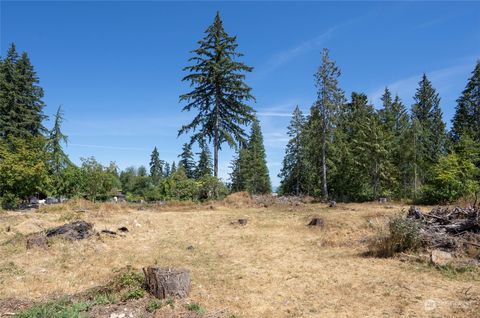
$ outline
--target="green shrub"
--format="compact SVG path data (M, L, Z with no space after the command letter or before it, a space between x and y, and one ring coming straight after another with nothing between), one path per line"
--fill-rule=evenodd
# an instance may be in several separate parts
M390 219L388 223L388 232L384 234L381 230L379 234L375 239L370 246L370 253L378 257L390 257L397 253L403 252L409 250L415 250L419 247L420 243L419 231L420 227L419 223L415 220L404 217L404 216L399 215Z
M203 201L208 200L220 200L224 198L229 192L229 191L225 184L215 177L206 175L199 180L198 198Z
M472 161L466 159L456 154L450 154L447 156L441 157L438 163L433 168L433 174L430 182L422 190L422 202L433 204L440 203L451 203L463 197L473 196L480 190L480 186L477 180L477 176L479 175L479 170Z

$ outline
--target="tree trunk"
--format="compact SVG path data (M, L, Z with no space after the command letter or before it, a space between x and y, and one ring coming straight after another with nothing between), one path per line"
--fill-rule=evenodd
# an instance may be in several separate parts
M214 177L218 177L218 161L219 139L219 119L220 97L220 91L219 87L216 88L215 105L215 117L214 138Z
M188 271L183 269L165 268L150 266L143 269L146 284L148 289L151 294L160 299L165 299L169 297L176 297L183 298L187 297L191 288L190 283L190 276Z
M322 188L323 200L326 201L328 200L328 196L327 177L326 154L326 130L325 123L323 123L322 134Z

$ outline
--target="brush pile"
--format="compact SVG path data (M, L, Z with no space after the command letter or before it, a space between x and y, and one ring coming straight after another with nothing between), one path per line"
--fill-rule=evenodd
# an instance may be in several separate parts
M480 207L470 207L464 208L456 207L452 209L447 207L436 207L429 213L424 214L416 207L412 206L409 210L407 216L409 218L418 220L421 224L420 231L420 238L422 243L425 247L436 248L447 251L454 251L459 252L471 249L480 249Z

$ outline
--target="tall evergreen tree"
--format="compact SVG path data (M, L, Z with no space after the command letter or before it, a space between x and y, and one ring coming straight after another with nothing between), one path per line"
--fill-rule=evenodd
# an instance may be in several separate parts
M208 145L203 141L200 145L201 151L199 154L199 160L195 170L195 175L197 179L201 178L205 176L211 176L212 174L212 167L211 154Z
M171 173L170 166L171 165L167 162L165 162L164 171L163 176L165 177L169 177Z
M178 156L180 159L178 163L179 168L180 166L184 168L187 178L194 178L195 176L195 163L193 153L190 144L187 143L183 145L182 149L182 153Z
M304 177L305 169L305 158L304 139L302 133L305 127L305 122L306 120L301 110L296 106L293 112L291 121L290 122L287 133L290 138L286 147L285 156L283 162L283 166L279 175L281 181L280 192L286 194L293 194L298 195L307 193L305 175Z
M67 187L65 186L67 176L65 174L65 170L69 166L73 165L63 150L62 143L68 143L68 137L63 133L61 127L64 119L63 112L60 105L54 117L54 125L52 129L49 133L47 144L47 148L50 157L49 164L52 175L54 193L58 195L65 195L69 193L62 193Z
M253 194L265 194L271 192L271 186L268 169L266 161L266 154L260 125L258 120L254 120L247 148L248 163L246 171L246 190Z
M29 58L26 52L23 52L18 62L17 66L20 82L20 89L22 97L23 97L21 102L23 110L22 117L23 127L27 132L33 136L38 136L47 131L42 122L46 117L43 113L43 109L45 105L42 99L44 95L44 91L39 85L39 79Z
M385 87L385 91L382 97L382 107L379 111L379 119L383 129L386 146L388 153L388 160L392 165L392 170L390 173L392 183L389 187L393 194L398 197L405 197L407 193L410 175L409 174L409 159L408 155L407 137L410 124L408 114L406 108L401 101L397 94L393 100L389 89Z
M313 148L318 148L320 152L320 157L316 159L313 165L319 165L316 170L320 172L318 183L324 201L328 199L327 170L329 151L332 143L336 120L338 110L345 100L343 91L339 87L338 79L340 75L340 71L335 62L330 59L328 49L324 48L322 52L322 56L321 63L315 75L315 83L317 90L317 100L312 108L311 115L309 119L310 133L309 140L311 141L310 150Z
M248 167L249 162L248 161L248 151L244 145L241 145L238 151L236 157L232 161L230 168L231 168L230 179L231 183L230 184L230 188L232 192L246 191L246 175Z
M429 170L446 151L446 139L445 124L442 118L442 112L440 106L440 97L424 73L414 97L414 103L412 107L412 119L415 124L415 158L416 176L415 187L417 187L426 181L428 177Z
M255 99L251 94L251 88L245 84L245 73L253 71L250 67L236 60L243 55L237 52L236 37L229 36L225 31L219 13L217 13L214 22L206 31L206 36L199 42L199 48L192 51L194 56L188 60L195 63L185 68L190 74L184 77L183 81L189 82L193 88L191 92L181 95L180 100L188 103L182 110L187 111L197 109L198 113L190 124L182 126L178 135L192 131L197 131L192 137L192 141L200 141L206 138L213 143L214 167L214 176L218 177L218 152L223 142L227 142L233 148L237 142L244 142L245 136L244 125L249 124L254 118L253 109L244 103Z
M157 147L155 146L153 150L151 155L150 166L150 176L155 183L156 183L162 178L163 174L163 167L164 161L160 160L160 156Z
M173 161L170 167L170 176L176 173L177 169L175 161Z
M0 72L0 133L2 138L7 139L8 136L20 136L22 131L18 121L20 121L19 116L22 112L19 106L19 102L21 99L21 94L19 88L19 77L17 67L19 57L14 43L13 42L8 51L6 57L2 60Z
M23 138L30 136L39 136L46 131L42 124L44 118L43 111L44 104L42 100L43 96L43 89L38 85L39 81L27 54L24 52L20 58L17 52L15 45L12 43L5 58L0 65L0 136L4 138L11 136Z
M452 122L453 124L452 131L454 139L457 140L465 133L469 134L478 143L480 143L480 61L477 61L475 68L462 94L457 101L456 111Z
M368 104L367 95L353 92L351 98L351 102L342 106L335 134L335 144L331 184L332 196L343 201L361 201L374 199L384 194L388 186L390 167L387 156L386 142L379 115L374 110L373 106Z
M59 106L56 113L54 117L54 125L52 129L49 134L48 142L47 146L51 154L52 160L52 167L54 175L59 175L62 169L64 169L70 162L67 155L63 152L62 143L68 143L68 138L62 131L61 127L64 120L64 115L61 106Z
M445 125L442 118L443 115L440 106L440 97L425 74L424 74L414 97L415 104L412 107L412 116L417 119L422 126L424 135L422 137L428 160L436 162L441 155L445 153L445 142L446 140Z

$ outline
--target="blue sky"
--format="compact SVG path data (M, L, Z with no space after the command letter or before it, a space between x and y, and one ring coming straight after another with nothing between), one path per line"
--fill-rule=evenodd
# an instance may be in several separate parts
M154 2L1 2L0 44L2 56L11 42L15 42L19 50L28 52L41 80L41 86L45 89L46 115L52 115L60 103L64 108L66 119L64 130L69 136L67 151L73 161L79 163L81 157L94 156L103 163L114 161L121 167L147 165L154 145L159 148L162 159L173 162L188 136L176 138L178 129L194 115L183 113L177 97L188 90L187 84L181 82L183 68L206 28L213 20L216 11L220 10L227 32L238 37L239 51L245 54L244 62L256 69L246 79L258 101L252 105L257 111L262 124L269 167L273 185L279 185L278 174L287 140L286 131L290 113L297 104L306 112L315 99L313 75L319 63L321 48L328 47L342 72L340 83L348 97L352 91L365 92L377 108L382 90L387 84L410 107L415 89L422 73L426 72L441 95L445 122L449 123L454 112L455 102L480 56L480 2L474 2ZM220 155L220 176L227 180L232 153L226 146Z

